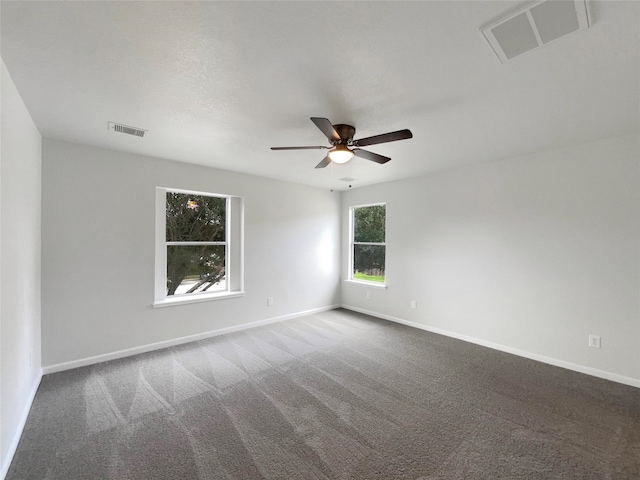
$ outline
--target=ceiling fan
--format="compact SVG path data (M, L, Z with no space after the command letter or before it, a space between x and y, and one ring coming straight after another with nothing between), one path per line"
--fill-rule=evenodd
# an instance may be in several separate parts
M410 130L406 129L354 140L355 130L354 126L343 124L339 124L333 125L328 119L319 117L310 117L311 121L323 132L330 142L331 146L307 146L285 147L271 147L272 150L295 150L318 149L329 149L327 156L314 168L324 168L332 162L340 164L348 162L354 155L381 164L388 162L391 158L358 148L360 147L390 142L412 138L413 136Z

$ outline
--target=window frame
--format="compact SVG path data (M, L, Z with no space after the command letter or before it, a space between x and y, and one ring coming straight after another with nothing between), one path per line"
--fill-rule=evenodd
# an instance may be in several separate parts
M153 307L161 307L223 299L236 297L244 295L243 269L244 259L244 237L243 233L244 215L244 199L238 196L165 187L156 187L155 250L155 291ZM174 245L225 245L225 289L212 292L196 292L188 294L167 295L167 247ZM225 241L170 242L166 241L166 193L174 193L221 198L225 198Z
M386 265L385 268L385 273L384 282L378 282L367 280L358 279L354 278L354 251L355 245L374 245L383 246L385 249L385 260L386 258L386 248L387 244L386 239L386 224L387 202L377 202L368 204L349 206L349 243L348 266L348 273L346 281L352 283L363 285L369 287L387 289L387 284ZM356 209L369 207L380 206L383 205L385 208L385 242L354 242L355 230L355 213Z

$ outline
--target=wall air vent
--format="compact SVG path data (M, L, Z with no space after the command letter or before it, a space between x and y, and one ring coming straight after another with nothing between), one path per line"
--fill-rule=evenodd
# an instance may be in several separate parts
M589 19L585 0L544 0L534 2L489 25L481 27L480 30L502 63L524 53L540 47L576 31L584 29L589 27Z
M140 137L144 137L147 131L147 130L142 129L135 127L128 126L112 122L108 122L108 126L109 130L116 132L123 133Z

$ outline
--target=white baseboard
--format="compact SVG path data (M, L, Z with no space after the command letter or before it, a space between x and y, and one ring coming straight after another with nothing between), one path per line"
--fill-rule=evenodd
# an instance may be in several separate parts
M328 306L266 319L233 326L168 340L99 355L43 367L43 373L48 374L108 361L148 352L226 334L295 318L303 316L339 308L339 305Z
M44 372L41 369L34 383L21 413L19 420L18 427L10 444L5 457L0 466L0 479L4 480L7 474L17 448L27 420L33 402L41 381Z
M565 361L533 353L507 346L490 342L454 332L428 326L396 317L366 310L361 308L342 304L342 308L369 315L415 328L461 340L526 358L604 379L635 387L640 388L640 379L625 376Z

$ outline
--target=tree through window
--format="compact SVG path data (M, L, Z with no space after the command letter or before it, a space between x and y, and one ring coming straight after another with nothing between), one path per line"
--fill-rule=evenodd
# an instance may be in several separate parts
M243 267L243 201L241 197L169 189L158 187L156 191L156 258L155 307L179 303L235 296L243 293L242 271Z
M352 227L351 244L351 278L357 280L384 283L385 279L385 262L386 246L385 242L386 208L385 204L351 207L351 223Z
M178 294L188 294L225 289L226 241L226 198L220 197L179 193L168 191L166 195L167 296Z

